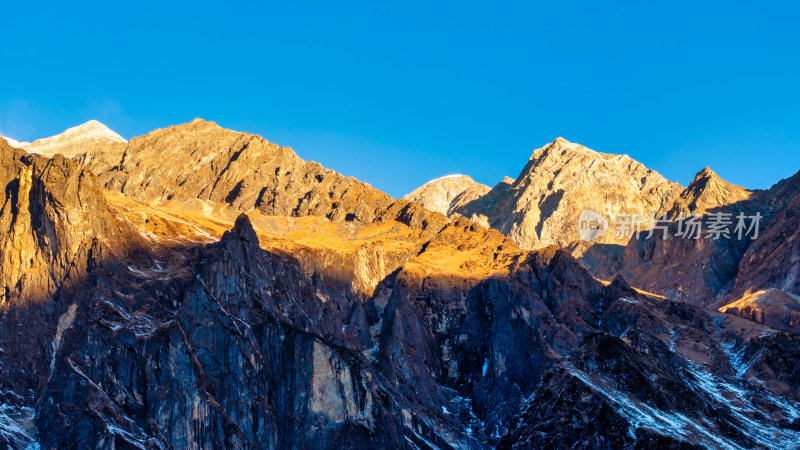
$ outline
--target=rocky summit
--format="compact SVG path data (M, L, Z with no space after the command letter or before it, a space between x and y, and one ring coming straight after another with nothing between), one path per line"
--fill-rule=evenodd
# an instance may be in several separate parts
M417 449L636 448L796 448L800 438L800 353L797 264L798 175L762 192L729 185L706 169L685 190L628 157L598 153L560 138L535 152L517 179L505 179L490 189L466 177L437 179L403 199L394 199L363 182L329 170L259 136L236 132L199 119L125 140L96 122L23 146L0 140L0 352L0 444L10 448L398 448ZM746 213L764 216L760 237L741 241L622 239L610 235L578 246L577 215L586 208L608 217L630 208L664 215L674 228L682 214Z
M454 212L501 231L525 249L534 249L549 245L573 247L579 242L578 217L583 210L590 210L609 218L612 223L618 215L628 212L660 215L670 207L682 189L678 184L669 181L626 155L616 155L597 152L559 137L551 143L534 151L528 162L515 180L505 180L483 196L454 207ZM619 244L626 242L609 231L596 242Z
M447 175L424 184L404 197L407 200L419 203L427 209L447 215L451 213L454 207L461 203L470 202L483 196L491 190L488 186L475 182L472 178L466 175Z

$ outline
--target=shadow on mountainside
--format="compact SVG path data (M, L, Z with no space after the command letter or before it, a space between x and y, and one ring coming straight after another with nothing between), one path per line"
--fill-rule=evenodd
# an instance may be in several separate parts
M795 236L800 228L800 193L800 172L765 191L755 191L751 197L726 206L709 209L703 217L704 224L708 223L710 214L721 213L730 214L732 218L730 239L686 239L675 237L678 227L676 221L670 225L668 239L662 240L658 230L652 238L646 239L647 232L638 238L634 235L622 251L616 246L593 244L581 258L581 262L598 278L611 279L619 273L637 287L669 298L715 309L736 300L752 290L774 287L795 294L800 293L800 285L797 274L800 269L798 240ZM733 231L737 223L735 218L740 213L750 216L761 214L759 237L754 240L748 237L739 240Z

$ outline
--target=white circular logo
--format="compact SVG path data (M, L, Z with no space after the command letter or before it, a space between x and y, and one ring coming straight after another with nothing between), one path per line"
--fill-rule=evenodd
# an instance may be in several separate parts
M600 237L604 236L608 226L607 220L600 214L591 210L583 210L580 214L578 224L578 231L580 239L584 241L591 241Z

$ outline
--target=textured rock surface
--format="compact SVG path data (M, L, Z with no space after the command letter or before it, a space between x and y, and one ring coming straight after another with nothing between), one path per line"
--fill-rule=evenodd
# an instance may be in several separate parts
M796 333L800 333L800 297L794 294L789 294L774 288L770 288L751 293L736 301L720 308L720 312L734 314L758 322L763 323L773 328Z
M487 194L485 199L480 199L455 207L453 211L499 230L526 249L534 249L553 244L567 247L579 240L578 221L581 211L589 209L601 214L609 221L611 230L615 227L614 221L618 214L661 214L671 206L681 189L678 184L671 182L627 156L600 153L558 137L554 142L534 151L526 166L510 186L504 181ZM628 240L615 237L615 232L608 232L597 242L623 244Z
M131 198L157 204L173 203L184 209L201 210L221 206L232 210L221 212L222 216L231 218L240 213L255 209L267 215L294 216L324 216L335 222L348 221L371 222L393 202L391 197L353 178L345 177L316 163L303 161L289 148L270 143L260 136L224 129L213 123L197 119L191 123L158 130L131 140L117 168L99 176L109 190L120 193Z
M0 274L0 304L12 303L16 305L30 301L46 301L65 280L77 280L83 275L92 256L101 247L118 251L131 243L131 232L119 224L107 206L103 195L91 173L80 168L78 164L59 155L49 159L10 147L4 141L0 141L0 185L5 187L0 194L0 260L2 267Z
M8 299L0 307L0 420L0 443L19 449L35 442L45 448L373 448L443 449L561 447L687 448L699 447L790 448L800 439L799 345L797 336L743 318L639 293L619 277L610 283L598 281L565 250L555 247L525 252L501 234L463 218L448 219L415 203L392 199L364 184L329 171L261 138L198 121L131 139L118 166L97 176L110 191L103 193L90 172L64 157L45 158L7 147L1 149L4 200L2 237L3 272L37 274L35 283L3 278Z
M682 213L687 216L691 214L698 214L703 215L712 210L746 200L753 194L746 189L729 183L723 180L713 171L709 167L705 167L697 174L689 185L682 192L669 212L669 216L673 218L677 217Z
M799 264L794 264L797 240L793 236L797 233L798 191L800 187L800 173L780 182L768 190L750 192L713 178L708 182L708 170L704 169L681 195L681 200L672 208L673 218L682 212L704 214L702 221L707 224L711 213L726 213L733 219L740 213L749 216L760 215L759 236L755 239L750 235L741 239L734 235L716 240L675 238L677 223L671 224L668 239L633 237L621 253L600 247L587 252L594 261L583 258L584 263L598 278L609 279L620 273L635 286L665 296L669 299L717 308L737 300L748 293L767 288L778 288L794 294L800 294L800 287L796 282ZM619 257L601 258L615 252Z
M764 218L759 237L750 244L739 263L737 278L729 294L724 297L723 301L732 301L752 291L768 288L776 288L792 294L800 294L800 229L800 172L791 177L776 184L773 188L754 197Z
M468 202L476 199L486 194L490 189L489 187L476 182L471 177L464 175L450 175L430 181L421 186L405 196L404 199L416 202L428 209L445 215L449 215L457 198L462 202Z

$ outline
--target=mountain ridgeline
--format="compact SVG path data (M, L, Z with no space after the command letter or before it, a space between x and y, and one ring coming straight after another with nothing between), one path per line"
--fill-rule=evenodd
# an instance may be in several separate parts
M0 442L10 448L403 448L414 449L555 448L795 448L800 439L800 343L798 314L797 175L765 191L750 191L727 183L707 168L685 189L628 157L598 153L560 138L535 152L519 176L490 188L464 176L439 178L397 201L361 181L331 171L257 135L235 132L200 119L126 140L96 121L29 144L1 139L0 282ZM724 212L763 216L761 236L748 240L618 238L611 230L593 242L581 241L576 227L580 211L588 209L609 218L631 211L664 216L676 228L680 217Z

